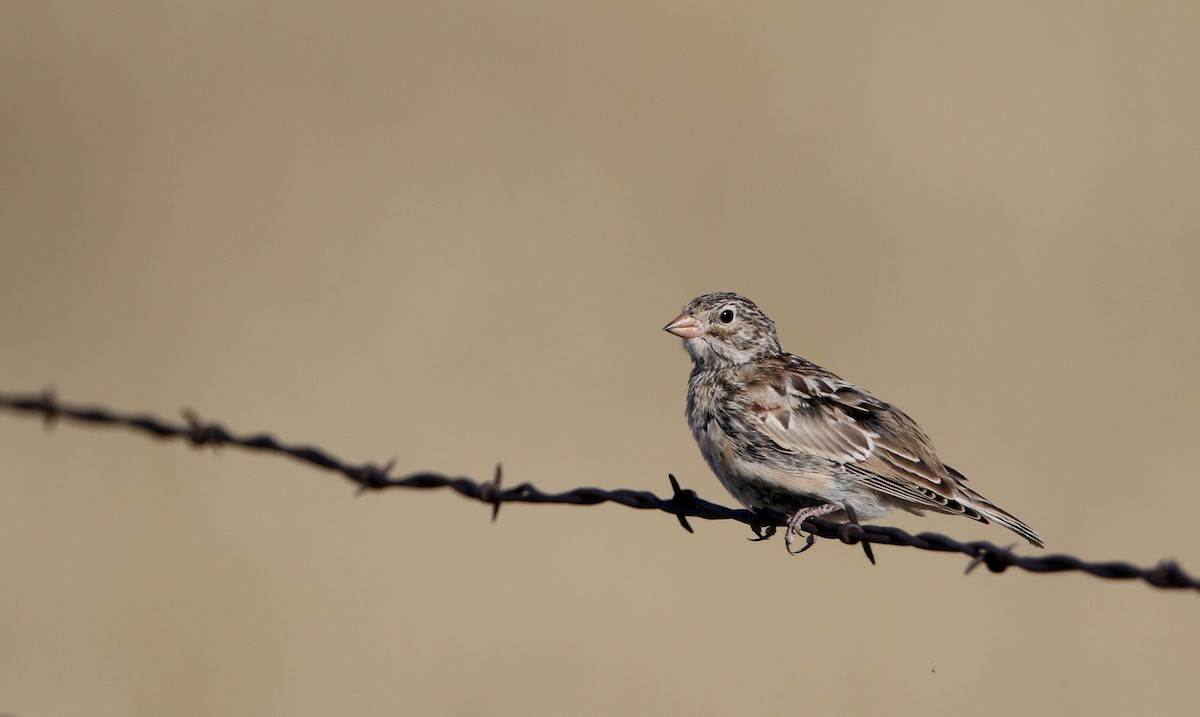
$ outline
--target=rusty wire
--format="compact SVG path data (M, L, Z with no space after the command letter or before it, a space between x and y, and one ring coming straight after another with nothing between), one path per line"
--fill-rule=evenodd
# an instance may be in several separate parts
M0 409L41 416L48 427L63 419L92 424L124 427L165 439L182 439L196 446L231 446L280 454L339 473L365 491L398 488L432 489L449 488L466 497L492 505L493 520L504 502L587 505L610 502L637 509L661 511L675 516L686 531L693 532L687 518L736 521L749 525L762 540L786 523L786 516L733 509L700 499L694 491L681 488L673 475L669 477L673 495L666 499L647 491L583 488L547 494L528 482L505 488L499 465L492 480L483 481L426 471L399 476L391 475L395 460L382 465L374 463L349 464L314 446L285 444L266 433L237 436L217 423L201 421L192 411L184 411L183 422L171 422L149 414L122 413L98 406L67 405L58 401L51 391L27 394L0 394ZM915 535L890 527L809 519L802 526L814 536L860 545L874 563L871 545L906 546L926 550L969 555L968 572L981 564L996 574L1012 567L1035 573L1079 571L1104 579L1124 580L1139 579L1154 587L1200 590L1200 581L1183 571L1174 561L1165 559L1147 569L1123 562L1088 562L1067 554L1025 556L986 541L961 542L940 534L925 531Z

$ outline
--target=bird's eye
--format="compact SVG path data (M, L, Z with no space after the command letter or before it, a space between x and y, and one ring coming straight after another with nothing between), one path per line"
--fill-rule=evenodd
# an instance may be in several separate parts
M727 324L733 321L735 314L733 310L728 308L721 311L718 318L721 322Z

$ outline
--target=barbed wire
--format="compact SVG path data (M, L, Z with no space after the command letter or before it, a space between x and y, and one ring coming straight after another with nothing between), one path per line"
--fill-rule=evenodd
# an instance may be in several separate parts
M266 433L241 436L232 433L218 423L202 421L194 412L185 409L182 422L171 422L146 413L123 413L99 406L70 405L59 402L51 391L25 394L0 394L0 409L41 416L48 428L62 418L88 424L124 427L165 439L182 439L196 446L230 446L285 455L306 463L337 472L357 485L359 492L394 488L431 489L450 488L464 497L491 504L493 521L506 502L582 505L613 503L637 509L661 511L675 516L683 528L694 533L688 519L733 520L750 526L760 541L772 537L777 527L786 525L787 516L730 508L701 499L693 490L681 488L673 475L668 475L673 495L664 499L651 492L625 489L608 490L584 487L558 493L546 493L529 483L504 488L499 464L492 479L484 481L427 471L391 476L395 462L350 464L315 446L286 444ZM970 557L967 573L982 564L996 574L1012 567L1035 573L1082 572L1104 579L1125 580L1137 579L1157 588L1200 590L1200 582L1167 558L1150 568L1142 568L1126 562L1088 562L1067 554L1024 556L986 541L961 542L941 534L925 532L914 535L893 527L858 524L851 516L851 522L836 523L821 519L807 519L802 526L810 534L801 552L813 544L814 536L860 546L874 564L872 545L906 546L923 550L960 553Z

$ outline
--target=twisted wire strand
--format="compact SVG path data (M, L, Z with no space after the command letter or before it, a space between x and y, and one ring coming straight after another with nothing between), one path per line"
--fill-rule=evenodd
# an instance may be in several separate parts
M509 487L502 485L502 471L498 465L493 479L484 481L423 471L400 476L390 475L395 463L348 463L315 446L284 443L267 433L238 436L218 423L201 421L196 414L185 409L183 422L173 422L145 413L123 413L99 406L61 404L50 390L39 393L15 394L0 393L0 409L41 416L48 427L63 419L90 424L123 427L164 439L182 439L196 446L229 446L286 455L303 462L337 472L357 485L359 491L399 488L422 489L450 488L465 497L490 504L494 520L502 504L510 502L545 504L593 505L609 502L641 510L656 510L676 516L683 528L693 533L688 519L731 520L749 525L762 540L770 537L777 527L787 524L787 516L728 508L699 498L694 491L681 488L673 475L669 477L673 495L665 499L647 491L582 487L558 493L546 493L528 482ZM967 573L982 564L996 574L1012 567L1035 573L1083 572L1106 580L1141 580L1153 587L1200 590L1200 582L1169 559L1146 569L1126 562L1089 562L1068 554L1025 556L986 541L961 542L942 534L927 532L911 534L897 528L809 519L802 525L811 535L862 547L868 558L874 563L872 545L906 546L923 550L960 553L970 557Z

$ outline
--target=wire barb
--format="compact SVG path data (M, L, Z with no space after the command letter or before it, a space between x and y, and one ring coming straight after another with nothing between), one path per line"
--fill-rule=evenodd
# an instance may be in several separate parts
M840 526L838 536L841 541L849 545L860 543L867 558L873 566L876 562L870 542L862 540L863 530L855 510L852 506L846 505L845 511L849 520Z
M502 465L497 463L493 479L490 483L485 483L480 486L480 500L492 502L491 521L496 523L502 502Z
M188 426L186 437L197 448L207 445L213 447L214 451L221 446L224 432L217 424L207 424L202 421L197 413L189 408L184 408L181 412Z
M184 412L185 422L175 423L149 415L121 413L100 407L61 404L49 388L39 393L11 394L0 392L0 409L42 417L48 426L65 419L88 424L119 426L164 439L178 438L195 445L222 445L286 455L302 462L340 473L356 484L358 492L390 488L451 489L463 496L490 504L494 521L503 502L582 505L593 505L610 502L637 509L661 511L675 516L686 530L693 532L687 519L732 520L750 526L758 540L767 540L788 523L788 517L767 511L733 509L700 499L694 491L681 488L677 479L670 474L672 497L661 498L648 491L578 488L560 493L546 493L526 482L505 491L501 486L502 471L499 465L491 482L462 477L453 478L434 472L420 472L400 477L390 476L395 459L382 466L345 463L317 447L284 444L268 434L237 436L217 424L201 422L193 411ZM1154 587L1200 591L1200 581L1185 572L1175 561L1164 559L1149 569L1122 562L1087 562L1070 555L1025 556L985 541L960 542L942 534L925 532L913 535L892 527L859 524L851 513L849 523L838 524L819 518L807 518L803 526L811 539L818 537L861 546L874 564L873 545L906 546L928 551L960 553L971 558L967 572L984 563L994 573L1013 567L1036 573L1078 571L1109 580L1140 580Z
M54 428L59 414L58 406L53 388L48 385L42 392L39 398L40 405L39 409L43 414L43 424L46 430L50 430Z
M671 499L671 503L684 510L696 500L697 496L694 490L686 489L682 489L676 478L673 474L668 474L669 481L672 488L673 495ZM687 516L682 512L677 512L676 517L680 525L689 533L694 533L694 529L692 528L687 520Z

